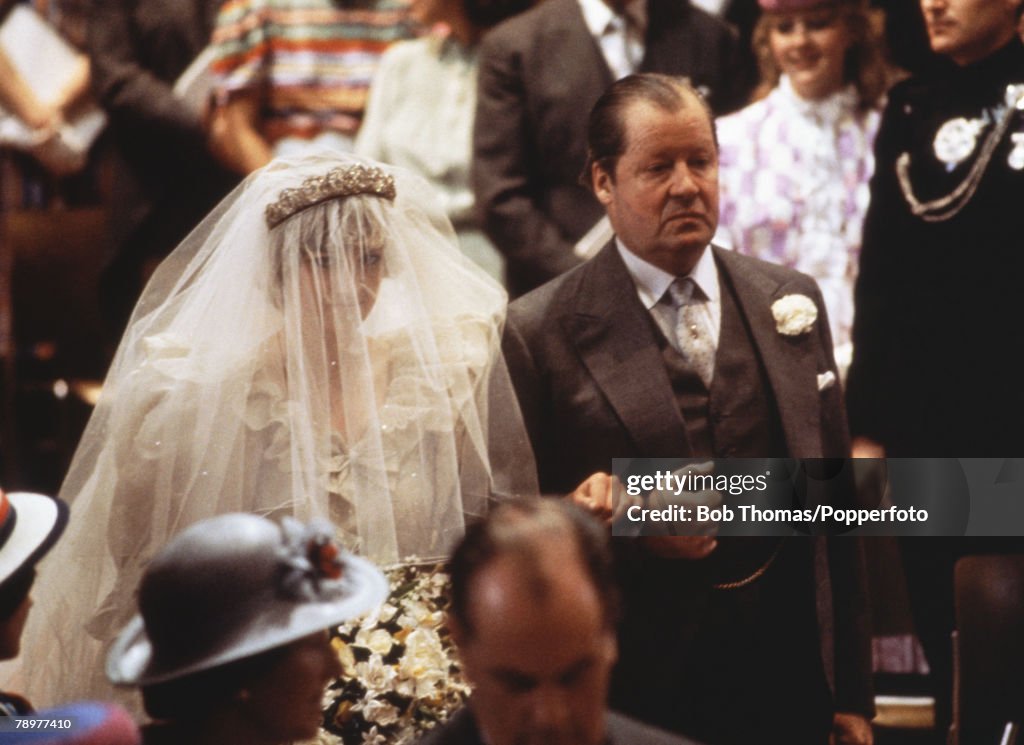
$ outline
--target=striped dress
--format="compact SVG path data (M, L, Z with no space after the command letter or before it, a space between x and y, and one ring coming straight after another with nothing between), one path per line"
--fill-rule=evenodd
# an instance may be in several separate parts
M392 42L413 36L407 0L228 0L220 11L213 37L216 56L212 66L216 93L222 102L240 91L255 92L261 100L262 134L272 145L287 137L310 139L329 131L353 138L359 127L367 99L369 86L381 55Z

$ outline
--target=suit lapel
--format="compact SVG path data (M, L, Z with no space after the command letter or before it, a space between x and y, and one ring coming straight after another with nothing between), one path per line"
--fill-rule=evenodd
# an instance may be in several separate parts
M615 81L597 42L590 33L577 0L545 0L552 3L548 27L548 38L554 43L548 45L552 64L557 66L561 60L588 76L590 82L588 87L592 92L590 100L594 101Z
M816 375L817 369L813 333L795 337L786 337L778 333L771 311L772 303L786 294L787 287L762 272L750 271L748 263L734 252L713 248L719 270L732 281L740 311L747 319L754 343L760 354L775 396L788 451L792 456L808 458L821 457L820 404Z
M649 457L687 457L691 451L684 423L673 395L668 375L651 327L651 322L636 293L635 286L612 241L592 261L580 283L575 313L568 322L573 326L568 331L584 364L611 405L636 446L636 454L622 453L623 457L634 455Z

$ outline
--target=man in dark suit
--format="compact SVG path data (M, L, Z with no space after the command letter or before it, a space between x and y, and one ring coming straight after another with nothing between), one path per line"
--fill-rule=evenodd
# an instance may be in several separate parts
M220 1L168 2L161 0L92 0L88 44L95 95L109 115L114 175L112 179L111 256L101 280L100 302L112 339L117 339L154 264L167 255L239 180L219 165L209 149L201 112L193 110L172 91L176 80L208 44Z
M1024 253L1020 249L1024 220L1024 48L1017 32L1024 4L1021 0L920 0L921 13L936 62L891 89L875 144L876 158L855 295L854 354L849 372L847 400L855 455L863 457L996 458L1024 456L1024 386L1021 381L1024 340L1024 299L1017 280L1024 272ZM953 566L960 556L975 553L1024 551L1024 539L903 537L901 547L914 623L927 657L940 732L952 717ZM987 734L961 733L964 743L998 739L1003 722L993 721Z
M616 82L595 105L589 121L588 139L593 190L607 212L617 237L592 260L511 304L504 348L536 455L541 490L565 493L601 515L611 511L611 459L635 457L845 457L848 452L845 418L822 299L812 279L793 271L709 246L718 214L717 147L709 109L684 82L658 75L638 75ZM627 612L620 636L621 661L613 678L612 705L660 726L715 743L825 743L832 730L845 742L870 743L870 666L859 547L852 539L721 539L705 536L618 541ZM689 299L675 300L683 286Z
M533 9L498 26L485 37L481 45L478 102L474 132L473 185L484 230L507 259L508 286L513 295L521 294L579 263L572 246L601 218L601 207L578 180L586 158L585 114L611 82L638 69L689 76L695 85L706 89L715 111L722 113L742 105L747 91L738 89L743 77L734 33L725 23L690 5L689 0L650 0L628 3L618 0L545 0Z
M467 676L475 686L467 707L423 740L423 745L587 745L689 745L693 743L607 711L608 678L616 656L615 625L618 603L607 536L599 523L579 509L557 500L534 500L504 504L470 528L450 559L452 605L447 619Z

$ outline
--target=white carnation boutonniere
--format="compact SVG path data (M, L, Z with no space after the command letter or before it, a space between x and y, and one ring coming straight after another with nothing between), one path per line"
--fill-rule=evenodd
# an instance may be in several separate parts
M776 323L776 331L783 336L798 336L809 332L813 327L817 319L818 313L816 304L808 297L802 294L789 294L778 299L771 305L771 311Z

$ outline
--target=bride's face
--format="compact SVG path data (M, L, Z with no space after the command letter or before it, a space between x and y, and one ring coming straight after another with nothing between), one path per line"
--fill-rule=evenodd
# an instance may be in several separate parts
M337 246L322 246L304 250L300 267L303 299L316 301L325 317L358 309L360 319L365 319L375 304L384 269L384 246L382 241L371 235L367 240L354 241L338 250Z
M377 218L365 209L345 209L344 204L336 219L329 219L330 212L325 212L324 218L302 236L299 258L300 289L305 313L331 320L332 326L360 321L366 318L375 304L384 271L387 237Z

